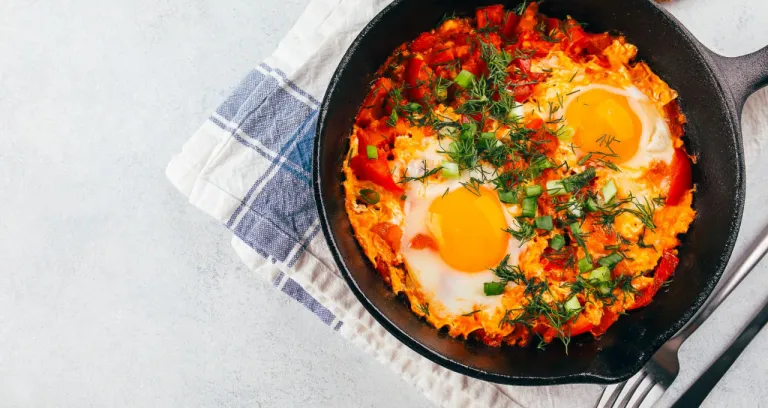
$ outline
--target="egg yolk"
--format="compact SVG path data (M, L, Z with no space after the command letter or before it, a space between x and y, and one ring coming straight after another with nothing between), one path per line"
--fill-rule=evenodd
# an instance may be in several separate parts
M629 104L627 98L623 95L603 89L592 89L579 94L569 104L565 112L565 121L575 130L574 143L585 155L591 152L605 154L605 159L617 163L625 162L634 156L637 152L642 131L642 126L640 120Z
M478 272L496 266L506 254L510 235L503 230L508 228L502 207L496 194L487 188L481 187L478 195L466 188L458 188L434 200L430 206L427 225L436 242L439 253L446 263L457 270L468 272Z

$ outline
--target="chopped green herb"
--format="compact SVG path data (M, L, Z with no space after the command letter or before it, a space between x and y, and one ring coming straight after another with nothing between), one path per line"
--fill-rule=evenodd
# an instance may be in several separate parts
M485 282L484 285L484 294L487 296L494 296L503 294L506 286L506 282Z
M359 191L359 193L360 197L367 203L372 205L378 203L380 200L380 195L375 191L368 189L363 189Z

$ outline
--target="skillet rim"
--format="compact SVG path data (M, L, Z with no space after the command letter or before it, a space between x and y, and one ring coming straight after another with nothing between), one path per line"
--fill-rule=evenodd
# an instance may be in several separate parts
M344 279L358 300L377 322L399 341L420 355L439 365L461 374L487 381L512 385L550 385L574 383L599 383L604 384L617 383L628 379L638 372L662 346L697 313L719 282L734 248L742 220L746 188L744 156L739 111L732 92L715 60L719 56L700 43L672 14L650 0L646 0L657 15L652 18L666 18L687 44L697 50L706 70L705 74L716 84L718 94L728 108L728 112L723 114L723 118L727 119L736 156L734 211L730 219L730 233L721 252L720 261L707 283L705 288L676 322L655 338L633 364L626 367L623 373L612 376L593 371L553 376L518 376L495 373L469 366L446 356L430 348L401 329L378 309L358 285L349 270L332 233L322 192L322 177L320 167L323 140L322 136L326 131L330 101L338 86L343 72L362 41L388 12L407 0L394 0L371 19L350 44L340 61L332 76L319 109L318 119L313 146L312 176L314 197L322 230L332 256Z

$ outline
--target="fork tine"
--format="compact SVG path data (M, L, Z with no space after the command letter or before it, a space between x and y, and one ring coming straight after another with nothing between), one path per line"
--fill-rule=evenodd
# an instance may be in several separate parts
M611 407L616 408L623 408L627 406L632 397L639 386L648 375L648 374L645 370L641 370L638 374L628 380L626 385L619 396L618 401Z
M655 383L651 388L646 396L641 403L640 408L653 408L656 403L662 396L666 390L666 387L662 386L663 385L659 383Z
M596 408L607 408L611 407L618 397L625 386L627 382L626 381L618 384L612 384L605 387L600 399L595 407Z
M634 393L633 396L627 404L633 408L638 408L641 406L649 392L651 391L656 384L651 375L647 375Z

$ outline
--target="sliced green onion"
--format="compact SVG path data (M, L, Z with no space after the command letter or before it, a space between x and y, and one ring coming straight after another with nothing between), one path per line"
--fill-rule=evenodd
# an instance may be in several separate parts
M499 200L504 203L510 204L514 204L518 203L518 199L517 194L515 191L503 191L499 190L498 192Z
M409 112L419 112L421 109L422 108L420 104L415 102L413 102L408 104L407 104L404 109Z
M459 176L459 166L457 163L449 162L443 162L442 166L441 175L445 178L455 178Z
M573 314L581 309L581 305L577 297L573 296L569 299L563 304L565 309L569 314Z
M566 194L567 192L563 184L562 180L551 180L546 182L547 192L550 196L558 196Z
M545 169L552 168L553 164L545 157L535 158L531 163L530 166L539 172Z
M372 190L368 189L362 189L359 193L360 197L369 204L375 204L379 202L380 201L380 197L378 193Z
M583 257L585 258L581 258L577 263L577 266L580 272L585 272L590 270L594 268L591 261L586 257Z
M534 197L538 196L542 194L542 187L539 185L533 185L531 186L527 186L525 190L528 197Z
M544 215L546 216L542 216L536 217L534 221L536 228L547 230L552 230L553 228L553 220L551 216L549 215Z
M572 127L567 125L563 125L558 131L557 134L557 138L562 141L571 141L575 133L575 131Z
M611 274L609 268L605 266L601 266L591 271L589 277L590 280L596 280L602 282L608 282L611 278Z
M393 127L395 126L397 121L398 121L398 116L397 111L393 109L391 115L390 114L389 124Z
M467 88L475 77L472 73L466 70L463 70L455 77L454 82L458 85L463 88Z
M576 217L580 217L583 215L582 204L578 202L572 197L571 197L568 202L568 210L572 215Z
M624 259L622 255L618 253L614 253L607 256L603 257L598 260L598 264L612 269L614 266Z
M494 296L503 294L506 286L506 282L485 282L484 285L484 294L487 296Z
M610 287L607 283L603 283L599 285L598 284L598 289L602 294L606 295L610 293L612 291Z
M606 203L611 201L615 196L617 192L617 189L615 184L613 180L609 180L602 188L602 192L604 200Z
M530 218L535 217L536 213L537 205L537 201L536 197L527 197L522 200L522 212L521 217L528 217Z
M516 104L508 113L506 118L511 119L517 122L524 117L524 109L522 104Z
M581 235L581 231L580 226L578 222L574 222L569 225L569 229L570 228L573 235L575 236L579 236Z
M575 174L566 178L562 180L565 187L568 192L573 193L577 192L582 188L586 186L596 175L596 171L594 167L590 167L580 173Z
M589 212L595 212L599 210L599 208L597 202L592 198L588 198L585 203L585 209Z
M376 147L372 145L367 145L366 147L367 157L370 159L378 159L378 152Z
M563 248L565 244L565 240L563 236L561 235L554 235L551 239L549 243L549 246L556 251L558 251Z

